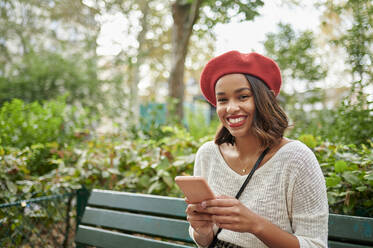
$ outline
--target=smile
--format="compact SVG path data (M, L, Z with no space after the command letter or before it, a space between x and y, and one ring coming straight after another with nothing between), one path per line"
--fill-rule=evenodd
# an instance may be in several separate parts
M241 116L239 117L231 117L227 118L227 121L230 127L238 127L244 124L245 122L246 117Z

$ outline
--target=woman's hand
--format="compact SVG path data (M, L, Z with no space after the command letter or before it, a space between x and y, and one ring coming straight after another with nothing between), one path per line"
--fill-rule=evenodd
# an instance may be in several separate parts
M186 198L186 202L188 205L186 210L187 218L187 219L191 226L194 230L198 234L202 236L208 236L212 234L213 232L213 225L212 218L211 214L205 213L204 214L205 210L206 209L202 208L201 204L190 204Z
M260 225L262 218L250 210L245 206L241 202L235 198L227 196L220 196L215 199L202 202L201 207L203 208L202 212L206 214L211 214L211 221L217 225L221 228L237 232L247 232L255 234L260 229Z

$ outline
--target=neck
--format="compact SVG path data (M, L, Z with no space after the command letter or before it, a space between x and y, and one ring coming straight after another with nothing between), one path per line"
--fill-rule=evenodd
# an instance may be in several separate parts
M238 138L235 139L235 145L239 156L249 156L249 157L257 155L257 154L263 150L263 149L261 146L260 140L256 137L251 135L249 136Z

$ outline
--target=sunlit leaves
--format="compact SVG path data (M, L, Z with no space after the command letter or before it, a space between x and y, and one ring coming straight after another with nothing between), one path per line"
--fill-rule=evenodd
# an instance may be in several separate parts
M317 142L314 136L313 136L309 134L305 134L301 136L298 139L308 146L309 148L314 149L316 147L317 143Z
M337 173L346 171L348 167L347 166L346 162L342 160L339 160L335 162L334 169Z
M77 129L82 128L80 118L74 120L68 118L69 114L74 114L74 110L67 110L65 101L61 98L61 99L44 103L42 104L35 102L28 104L16 99L9 103L5 103L0 109L0 133L1 141L0 145L5 146L13 146L22 148L29 145L31 149L42 149L41 144L50 142L50 146L48 149L56 148L57 144L52 142L62 143L65 139L71 139L75 131L70 129L72 125Z
M276 61L287 78L304 79L310 81L316 81L322 79L326 76L326 71L317 59L317 53L314 34L310 31L297 32L292 28L290 24L284 24L280 23L278 26L278 33L270 33L265 36L267 36L264 45L267 54Z
M258 10L260 7L264 5L264 1L259 0L251 1L239 0L241 1L217 1L207 0L203 1L201 11L201 24L206 26L206 31L211 29L211 28L218 23L228 23L233 19L237 21L247 21L252 20L259 15Z
M333 45L340 47L346 51L345 61L350 65L348 69L359 86L363 88L370 84L372 79L372 70L373 52L372 48L373 36L371 31L373 27L373 21L372 17L373 11L373 6L369 0L351 0L347 1L338 1L340 2L325 1L325 6L323 27L325 32L324 35L328 36ZM329 32L332 26L335 32Z

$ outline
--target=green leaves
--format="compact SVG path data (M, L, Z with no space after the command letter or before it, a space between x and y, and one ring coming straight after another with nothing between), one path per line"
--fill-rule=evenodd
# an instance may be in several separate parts
M15 194L17 193L17 186L12 182L8 180L6 181L6 185L8 189L10 192L10 193Z
M276 61L284 74L285 77L296 79L302 79L310 81L310 82L322 79L326 76L326 70L320 64L317 59L317 51L314 34L310 31L297 32L292 28L290 24L284 24L280 23L278 26L279 31L276 33L270 33L266 35L266 41L264 42L264 46L268 55Z
M326 182L326 186L329 187L334 187L338 185L340 185L341 179L340 177L334 174L335 175L330 176L325 178Z
M23 147L0 146L0 202L7 202L16 200L16 196L21 194L26 198L42 192L43 194L58 193L66 189L75 189L84 185L89 188L100 188L131 191L172 196L183 196L173 179L178 175L192 175L196 150L212 136L208 136L200 139L203 135L194 136L183 127L175 125L158 125L155 137L139 134L135 138L124 133L112 135L98 136L93 136L83 139L78 139L74 136L67 133L59 133L57 138L52 131L56 126L43 123L43 118L47 118L47 113L56 113L47 109L56 107L58 111L58 106L45 104L33 105L32 109L33 123L37 123L39 129L32 129L28 123L26 118L20 114L27 105L19 101L6 105L7 111L0 110L4 126L14 130L19 119L23 120L26 126L30 128L23 131L24 141L29 143ZM299 139L313 149L325 176L329 204L332 212L350 214L360 213L363 207L372 217L373 195L373 142L363 145L347 145L324 142L318 137L311 135L302 135ZM12 132L6 133L0 129L0 136L6 141ZM32 132L26 130L33 130L39 137L31 136ZM72 122L70 131L78 127ZM56 114L57 119L62 116ZM33 143L31 137L36 140ZM68 141L62 144L62 140ZM63 119L64 123L68 120Z
M314 149L316 147L317 143L316 138L314 136L307 134L305 134L301 136L297 139L301 141L309 147L309 148Z
M322 167L325 177L328 194L329 205L333 213L351 214L352 215L364 213L366 215L373 216L373 201L369 200L373 198L373 146L371 142L369 146L365 145L358 146L356 145L349 145L331 144L325 142L314 148L315 153Z
M361 173L355 172L355 173L351 171L347 171L343 173L343 177L349 184L353 186L357 185L361 182L359 176L357 175Z
M10 102L6 102L0 109L0 145L5 146L12 146L21 148L35 144L43 144L56 142L57 145L67 141L73 141L74 131L81 129L83 129L83 123L80 122L80 119L76 119L68 118L72 115L77 114L74 109L68 109L64 98L59 98L59 99L43 103L35 102L28 104L19 99L15 99ZM31 149L38 149L41 147L34 147Z
M334 167L335 172L339 173L342 172L346 171L348 169L347 164L346 162L342 160L339 160L335 162Z

